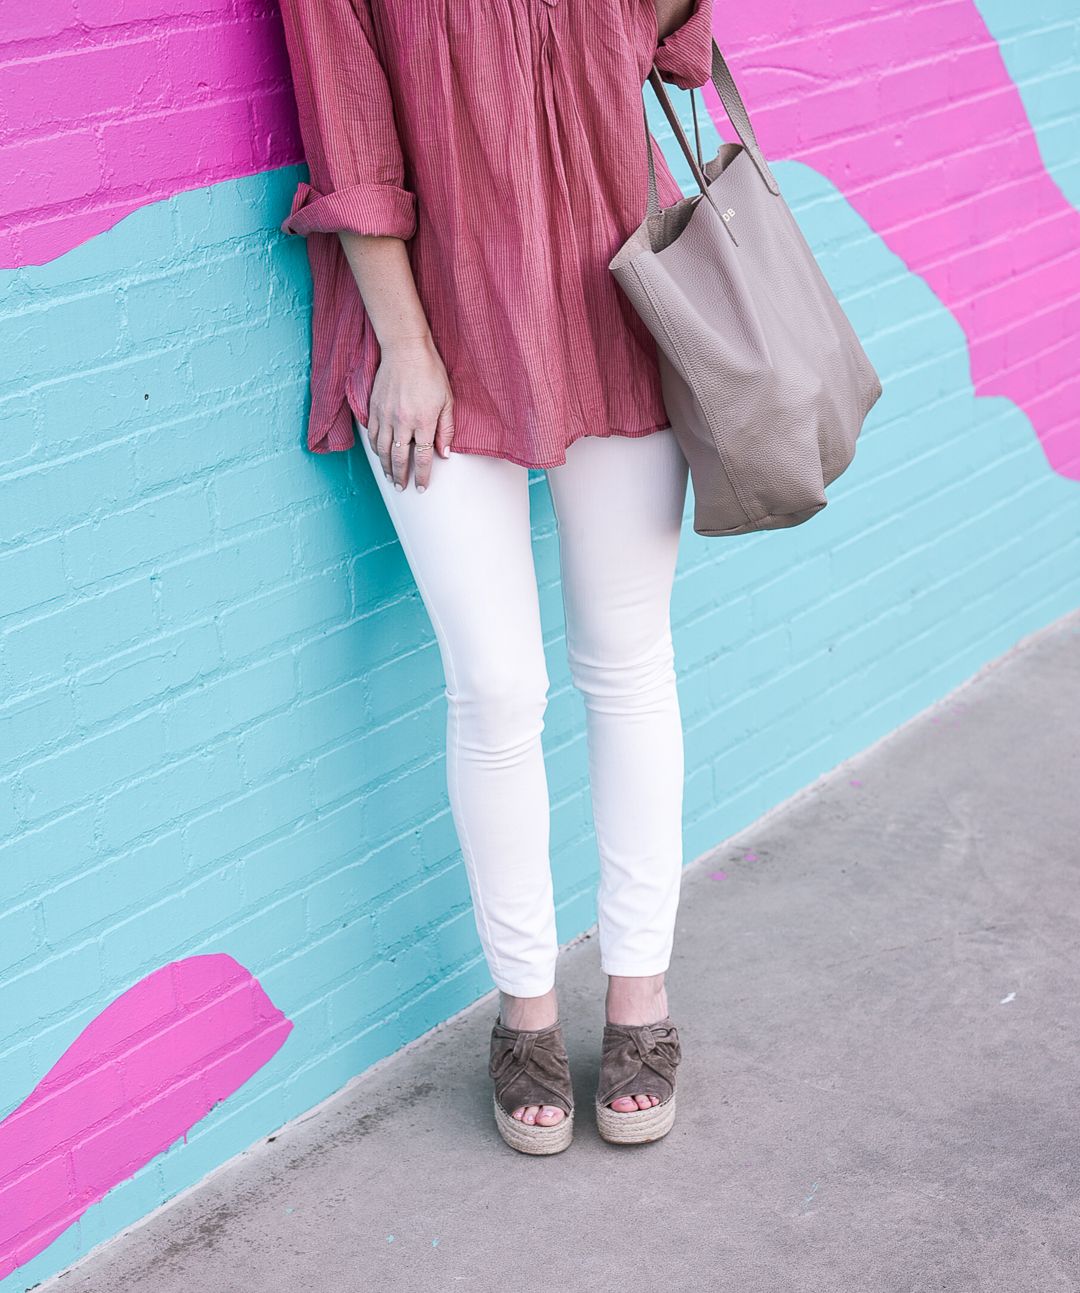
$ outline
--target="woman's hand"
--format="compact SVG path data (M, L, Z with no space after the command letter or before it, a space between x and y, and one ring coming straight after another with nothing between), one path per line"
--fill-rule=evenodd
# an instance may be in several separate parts
M431 339L427 338L398 342L383 347L369 402L367 431L372 449L378 456L384 472L399 491L408 484L411 454L416 489L420 494L428 487L434 454L447 459L453 437L453 398L444 365Z
M406 488L411 453L417 493L428 487L434 454L448 458L453 437L453 398L444 364L436 348L418 295L405 243L399 238L342 231L338 234L381 348L381 359L369 398L368 433L372 448L379 458L384 472L399 491Z

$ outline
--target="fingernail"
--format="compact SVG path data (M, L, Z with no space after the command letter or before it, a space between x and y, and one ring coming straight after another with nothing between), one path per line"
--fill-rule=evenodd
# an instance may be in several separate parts
M395 483L395 490L398 492L403 492L404 486L399 483Z
M450 456L450 451L449 447L444 447L441 452L441 456L445 459L448 459Z
M425 492L425 487L419 484L416 488L416 493L421 494Z

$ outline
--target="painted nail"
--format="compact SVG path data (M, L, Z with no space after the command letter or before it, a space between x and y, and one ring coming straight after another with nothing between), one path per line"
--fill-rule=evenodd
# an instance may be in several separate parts
M400 483L395 483L395 490L398 492L403 492L404 486Z
M419 485L416 487L416 491L419 495L425 492L425 486Z

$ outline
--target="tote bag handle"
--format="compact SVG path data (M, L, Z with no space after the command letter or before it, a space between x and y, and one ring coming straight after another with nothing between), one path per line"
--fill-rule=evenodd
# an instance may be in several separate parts
M752 160L766 186L773 195L780 196L780 189L761 151L747 110L727 64L714 37L712 41L711 80L721 102L738 135L741 144ZM695 179L702 193L708 196L708 182L694 154L658 71L654 65L648 79L685 155ZM651 148L649 144L650 180L649 215L657 214L659 210Z

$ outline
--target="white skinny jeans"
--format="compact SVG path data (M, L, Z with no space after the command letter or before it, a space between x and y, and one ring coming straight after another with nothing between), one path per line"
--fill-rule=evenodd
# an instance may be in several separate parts
M479 934L493 979L502 992L524 997L543 995L554 985L557 940L549 852L549 806L541 739L548 684L531 539L527 469L505 460L461 453L434 462L430 487L418 496L412 483L401 493L387 482L363 431L360 436L442 649L448 704L447 773L451 806L468 874ZM669 611L687 476L687 466L670 430L643 437L581 438L568 448L565 464L546 472L557 518L570 671L586 707L590 780L601 876L598 900L602 968L609 975L645 976L663 972L669 963L681 873L682 735L674 673Z

